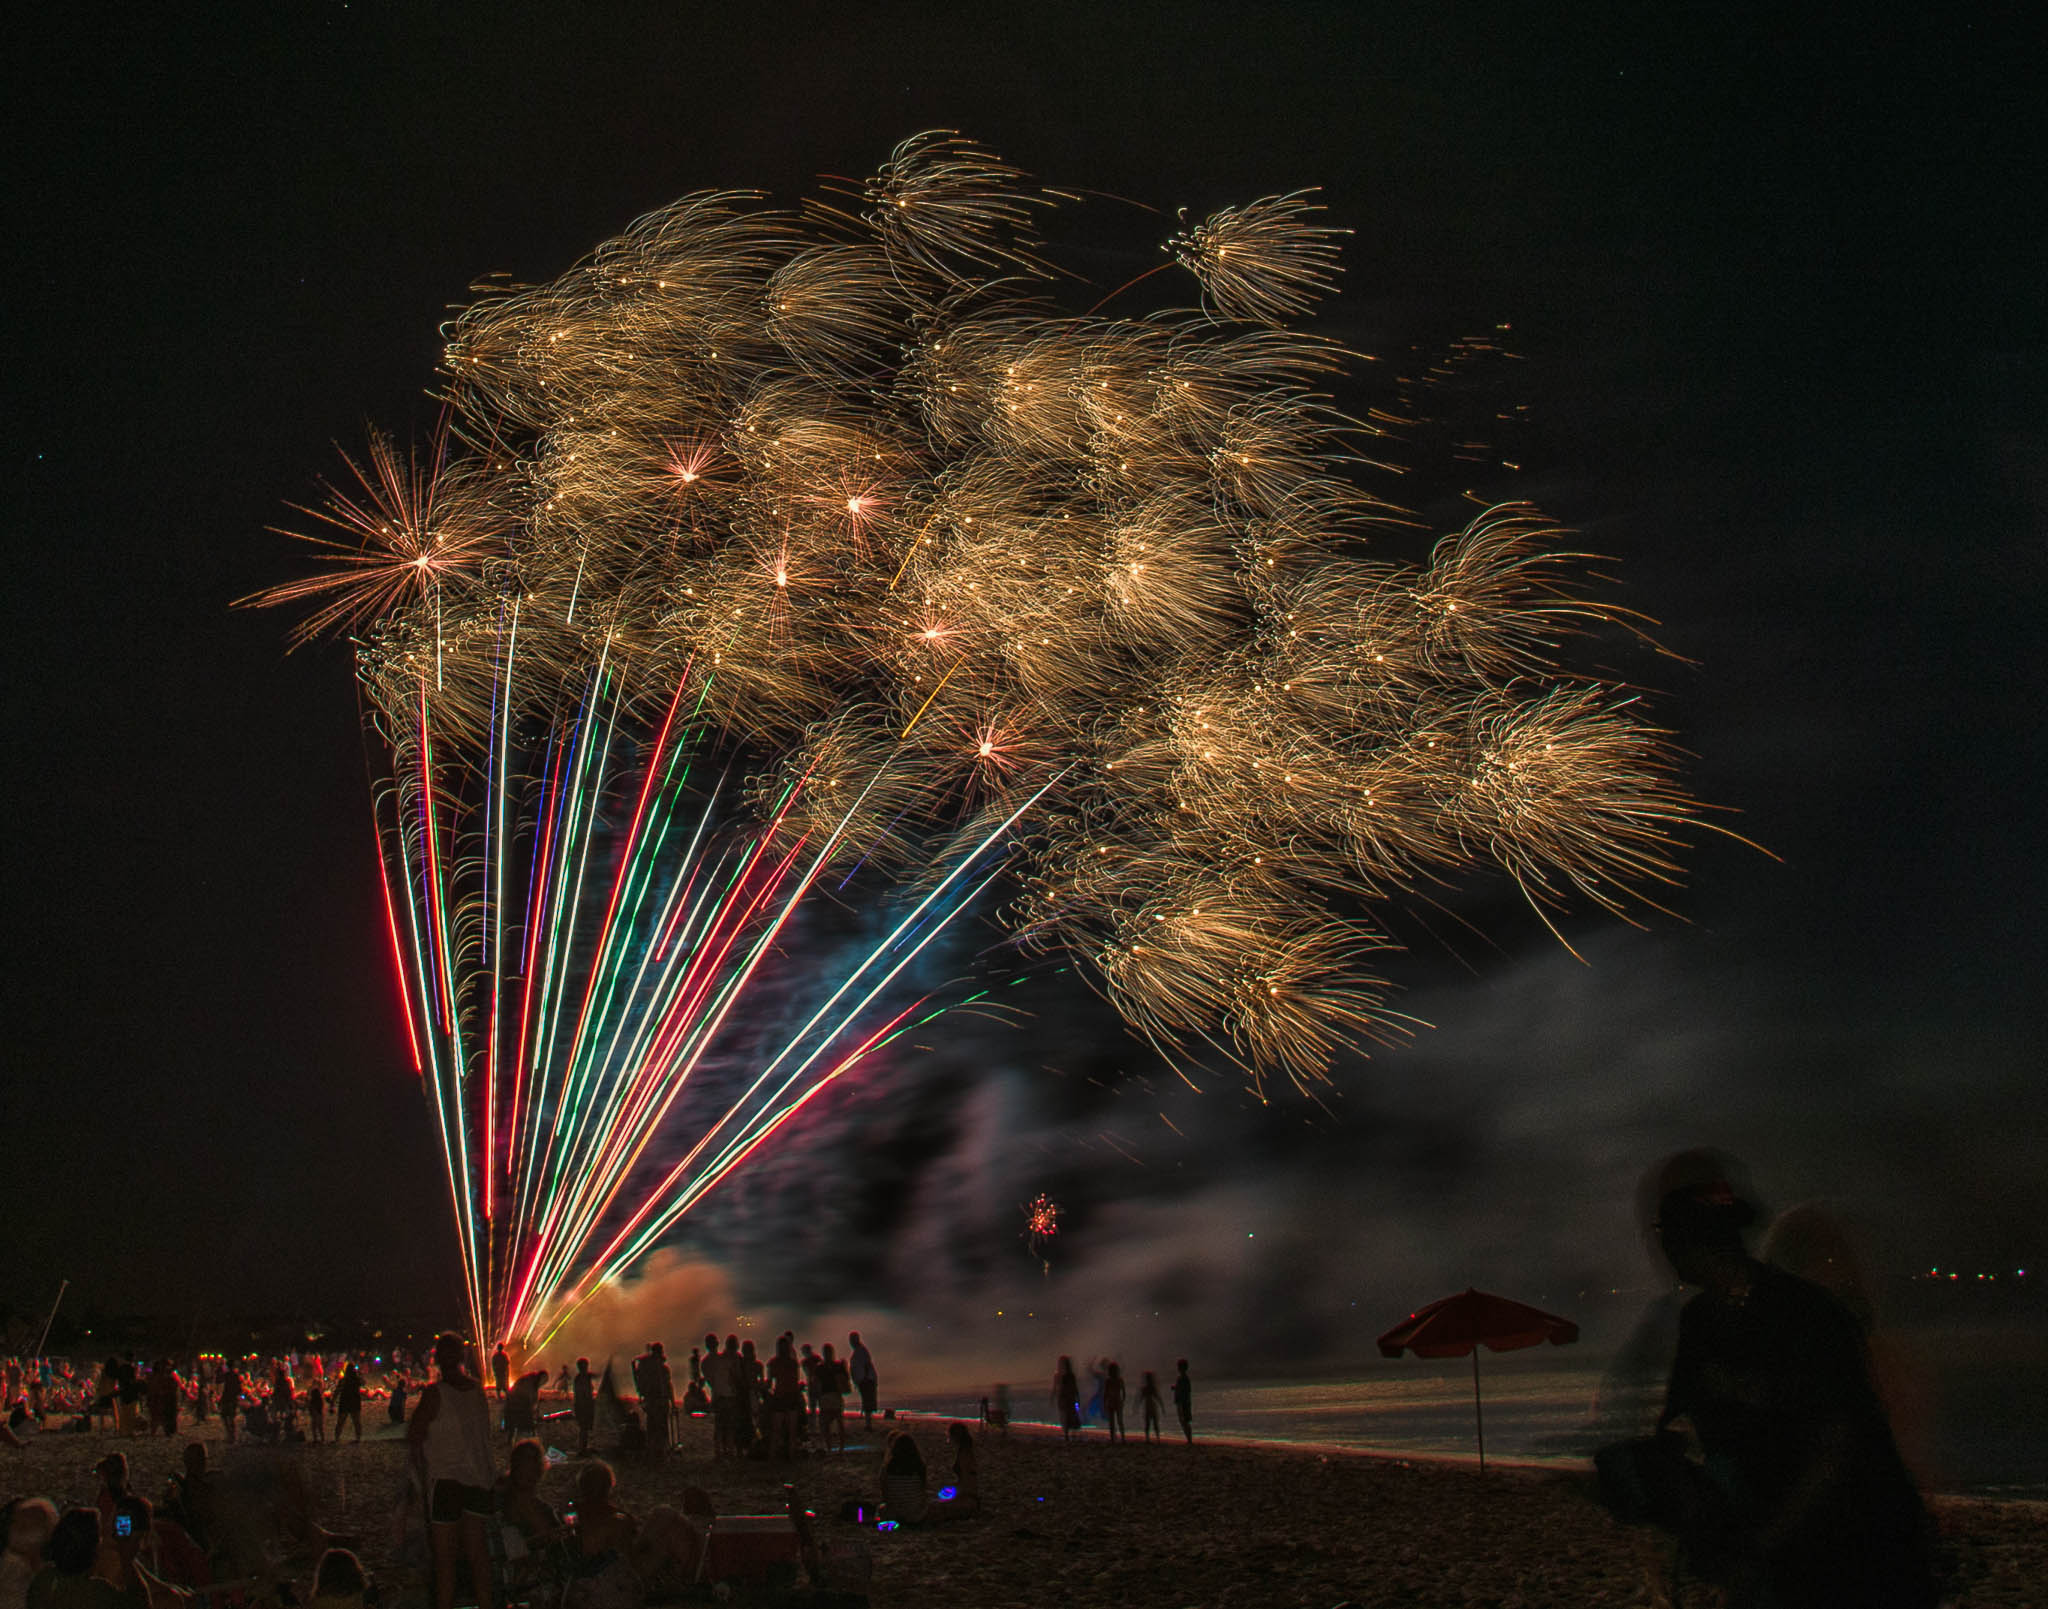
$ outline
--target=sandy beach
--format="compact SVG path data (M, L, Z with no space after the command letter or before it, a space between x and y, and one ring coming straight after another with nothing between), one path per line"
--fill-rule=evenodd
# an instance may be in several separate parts
M876 1609L1003 1609L1008 1606L1252 1609L1256 1606L1648 1604L1651 1600L1642 1538L1615 1525L1589 1498L1583 1478L1553 1470L1440 1462L1240 1444L1062 1445L1056 1436L1025 1429L982 1443L983 1516L953 1526L867 1535L873 1550ZM713 1462L705 1423L686 1425L682 1448L659 1463L616 1460L625 1507L675 1503L686 1484L705 1487L723 1515L779 1510L786 1480L811 1508L829 1517L846 1495L873 1491L883 1427L847 1452L785 1464ZM367 1564L401 1594L411 1578L392 1555L392 1512L402 1485L403 1447L375 1405L376 1434L359 1444L228 1449L214 1421L197 1428L218 1464L286 1457L303 1469L323 1525L354 1537ZM1932 1503L1954 1566L1957 1605L2048 1605L2048 1504L1940 1497ZM53 1432L0 1455L0 1495L46 1494L62 1504L91 1499L94 1462L113 1447L128 1453L137 1491L160 1493L185 1441ZM942 1420L905 1419L938 1474L944 1437ZM543 1497L566 1507L576 1466L570 1458L549 1471ZM1696 1588L1681 1603L1716 1603L1715 1595Z

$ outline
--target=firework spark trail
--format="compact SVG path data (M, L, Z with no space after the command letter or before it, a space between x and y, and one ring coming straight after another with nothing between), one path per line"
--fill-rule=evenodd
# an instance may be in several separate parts
M1293 328L1333 282L1338 240L1311 191L1264 198L1183 227L1163 252L1199 286L1201 309L1121 319L1093 286L1064 314L1043 226L1071 200L953 133L906 140L877 173L780 212L752 193L697 194L650 215L549 284L492 291L447 326L445 418L430 451L407 457L382 436L313 516L327 569L252 600L314 605L293 636L351 631L370 725L390 763L375 797L389 935L400 966L410 1042L446 1168L478 1334L543 1333L642 1253L836 1079L887 1063L909 1028L983 996L916 976L967 919L1000 919L1019 953L1070 954L1138 1034L1170 1056L1209 1058L1311 1090L1347 1046L1405 1028L1367 958L1394 945L1382 916L1476 867L1504 871L1549 924L1574 902L1622 914L1676 877L1680 833L1701 822L1633 688L1562 668L1575 637L1640 634L1639 618L1591 594L1590 560L1526 505L1489 509L1415 561L1381 553L1422 527L1358 481L1382 466L1397 413L1346 417L1329 393L1353 355ZM850 907L875 941L823 976L797 952L821 908ZM772 1014L797 1026L743 1066Z

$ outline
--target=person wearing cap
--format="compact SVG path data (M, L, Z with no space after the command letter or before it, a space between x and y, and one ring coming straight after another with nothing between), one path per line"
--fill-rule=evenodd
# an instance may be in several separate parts
M1659 1430L1689 1423L1704 1456L1704 1472L1724 1499L1737 1544L1737 1601L1771 1605L1771 1609L1854 1604L1870 1609L1932 1609L1937 1602L1926 1512L1900 1457L1869 1373L1862 1334L1851 1315L1822 1288L1751 1258L1743 1238L1758 1211L1734 1186L1727 1160L1706 1151L1674 1156L1655 1177L1655 1238L1680 1280L1698 1291L1685 1306Z

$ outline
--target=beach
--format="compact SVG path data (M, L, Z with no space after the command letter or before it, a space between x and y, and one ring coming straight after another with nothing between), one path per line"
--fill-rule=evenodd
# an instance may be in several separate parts
M1050 1604L1080 1609L1255 1609L1259 1606L1648 1604L1653 1549L1645 1535L1620 1528L1591 1500L1584 1475L1552 1468L1377 1456L1346 1450L1215 1442L1109 1445L1096 1433L1075 1447L1032 1427L980 1442L984 1514L954 1525L864 1535L873 1551L875 1609L989 1609ZM885 1422L863 1437L855 1419L849 1453L777 1463L712 1461L706 1422L685 1423L681 1447L662 1460L616 1459L622 1505L635 1511L678 1502L685 1486L703 1486L722 1515L781 1511L786 1480L820 1516L825 1537L847 1533L832 1520L844 1496L873 1492ZM387 1607L412 1597L416 1579L393 1554L392 1517L403 1487L403 1442L374 1404L375 1433L359 1444L227 1448L214 1421L195 1428L218 1467L285 1458L302 1470L321 1525L349 1537L384 1587ZM1956 1605L2048 1606L2048 1503L1939 1496L1931 1504L1954 1566ZM134 1490L156 1497L195 1426L173 1439L48 1432L0 1456L0 1495L44 1494L65 1505L93 1497L93 1464L110 1449L128 1454ZM921 1416L897 1421L917 1436L940 1486L946 1422ZM571 1456L551 1467L541 1495L558 1509L568 1505L577 1462ZM1699 1587L1677 1601L1702 1606L1719 1600ZM302 1587L310 1576L310 1557L287 1567ZM560 1445L562 1421L545 1440Z

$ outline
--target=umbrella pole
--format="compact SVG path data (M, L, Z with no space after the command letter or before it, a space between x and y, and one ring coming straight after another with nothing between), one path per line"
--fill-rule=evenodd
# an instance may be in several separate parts
M1475 1342L1472 1349L1475 1419L1479 1456L1479 1469L1484 1472L1485 1464L1483 1426L1483 1412L1481 1404L1479 1365L1479 1344Z

